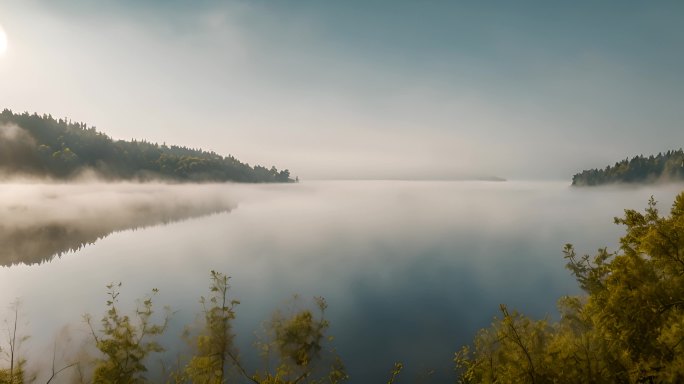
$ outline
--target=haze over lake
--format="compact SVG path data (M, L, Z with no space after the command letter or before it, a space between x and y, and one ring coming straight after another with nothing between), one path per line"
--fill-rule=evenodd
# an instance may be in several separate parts
M13 215L7 207L29 204L68 218L75 210L84 214L97 208L103 223L109 213L126 211L133 201L151 197L157 206L179 204L186 207L207 206L209 198L235 209L200 217L137 230L123 230L44 264L10 266L0 268L0 301L7 304L20 297L25 332L32 336L23 350L41 363L50 358L51 346L63 326L68 325L71 343L60 337L64 352L77 349L78 340L87 336L81 316L88 311L98 320L104 309L106 283L122 281L121 304L129 308L154 287L160 290L155 304L170 305L175 312L164 342L171 349L182 348L178 335L200 309L196 300L207 292L209 270L218 270L231 276L231 295L242 302L237 308L236 331L241 352L251 366L258 362L251 345L262 322L277 308L285 306L293 294L300 294L303 303L313 296L324 296L329 304L328 316L336 345L354 383L386 380L394 361L402 361L407 368L402 374L408 382L431 371L434 379L452 378L452 354L462 345L469 343L477 330L488 325L502 303L536 317L555 316L555 301L562 295L579 293L574 281L564 266L561 250L565 243L574 243L580 253L591 253L604 246L614 249L622 229L611 222L627 208L643 209L652 194L665 212L682 185L626 188L610 187L592 189L570 188L566 182L319 181L288 185L182 185L88 184L69 186L35 184L19 186L3 185L2 215ZM11 219L15 223L32 218L15 212ZM138 227L142 216L132 215L130 228ZM111 196L100 204L87 195ZM82 196L69 202L69 195Z
M73 251L117 231L146 227L216 213L229 211L235 205L220 187L201 188L178 185L172 188L154 183L142 184L125 183L117 184L56 184L38 185L30 182L26 184L21 183L3 184L0 190L0 216L4 219L0 226L0 265L31 264L43 262L68 251Z

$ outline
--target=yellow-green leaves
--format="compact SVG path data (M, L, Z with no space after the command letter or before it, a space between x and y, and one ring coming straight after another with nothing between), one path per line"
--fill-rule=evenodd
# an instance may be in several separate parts
M289 313L281 311L276 311L271 320L266 325L266 339L258 343L266 361L273 361L276 369L266 366L264 371L254 376L255 382L262 383L339 383L344 381L348 378L344 365L334 349L328 344L332 341L332 337L326 335L330 323L324 316L327 305L326 301L320 297L315 297L313 301L316 307L316 312L306 308Z
M461 373L460 383L591 383L684 382L684 266L684 192L676 198L669 217L661 217L652 197L645 212L626 210L623 218L616 218L615 223L626 226L626 232L620 241L621 247L617 253L600 248L594 256L578 256L571 245L565 245L564 252L568 269L573 273L587 296L577 297L564 297L559 300L560 321L552 324L533 320L502 307L503 318L495 320L491 328L479 332L472 348L464 348L456 355L455 362Z
M228 283L229 279L226 275L215 271L210 271L210 297L200 297L200 302L202 306L203 320L202 327L194 341L195 353L186 366L184 372L184 380L194 383L219 384L227 381L227 369L234 364L244 371L237 358L237 352L234 346L234 335L232 331L232 321L235 317L234 307L240 302L228 299L228 292L230 287Z
M119 290L121 283L107 285L109 299L106 301L107 310L100 322L100 327L97 331L93 326L91 317L86 314L85 319L89 327L96 346L102 354L96 360L92 382L105 384L142 383L147 382L145 375L147 368L145 364L149 354L163 351L162 346L155 340L155 336L162 334L166 328L168 317L168 312L162 323L153 323L151 318L154 312L153 307L152 296L148 297L141 301L136 309L133 317L121 313L118 305ZM158 290L154 289L152 295L156 294Z

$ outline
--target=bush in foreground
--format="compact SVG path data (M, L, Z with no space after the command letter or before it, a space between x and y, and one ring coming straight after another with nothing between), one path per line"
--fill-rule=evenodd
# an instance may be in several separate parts
M684 193L677 197L668 216L661 216L652 197L644 213L626 209L624 218L615 218L615 223L626 226L626 234L620 239L620 250L613 253L601 248L594 256L578 256L569 243L564 250L567 265L586 295L559 299L560 321L533 320L516 312L510 312L502 305L500 318L495 319L491 327L480 331L471 347L464 347L455 357L461 383L647 383L684 381Z

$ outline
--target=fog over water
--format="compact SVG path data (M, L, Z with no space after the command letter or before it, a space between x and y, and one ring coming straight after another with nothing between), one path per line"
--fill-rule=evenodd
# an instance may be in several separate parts
M72 340L86 336L81 316L88 311L98 320L104 310L106 283L122 281L121 304L129 307L153 288L161 290L155 303L170 306L176 311L165 339L167 347L177 347L181 329L201 310L196 300L207 292L209 270L219 270L231 276L231 295L240 300L235 324L241 352L252 368L255 363L251 345L261 322L296 293L305 298L321 295L329 302L330 333L336 337L336 345L354 383L386 380L394 361L404 361L403 381L411 382L433 370L434 383L452 377L452 354L472 339L477 329L488 325L502 303L533 316L555 316L555 302L560 296L579 292L562 259L563 244L574 243L579 253L593 253L599 246L614 249L623 230L612 222L626 208L643 209L652 194L665 213L682 185L630 188L570 188L567 182L324 181L285 185L146 185L124 184L58 185L2 185L2 227L30 228L54 221L88 227L105 221L113 234L40 265L18 265L0 268L0 302L7 304L20 297L26 333L32 335L24 350L28 356L45 359L58 332L68 323ZM195 218L135 231L122 230L181 219L180 210ZM225 212L197 218L202 213Z
M65 184L5 183L0 190L0 245L0 265L40 263L68 251L75 251L114 232L156 225L209 214L229 211L235 205L223 192L223 187L208 187L170 186L161 184L111 184L93 183L69 185Z

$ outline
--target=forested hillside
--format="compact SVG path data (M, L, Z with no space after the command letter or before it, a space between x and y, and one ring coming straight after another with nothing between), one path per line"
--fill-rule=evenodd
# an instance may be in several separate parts
M157 178L180 181L209 182L235 181L240 182L291 182L289 170L278 171L275 167L252 166L241 162L232 156L224 156L198 149L139 141L114 140L105 134L83 124L54 118L50 115L18 114L6 109L0 115L0 175L15 175L22 174L60 179L69 179L87 170L95 171L99 176L109 179L137 179L142 180Z
M646 157L642 155L637 156L631 159L625 159L617 163L613 166L608 166L604 169L597 169L585 170L573 176L572 185L577 186L589 186L616 183L646 183L670 181L680 181L684 180L684 152L680 149L674 151L670 151L653 156Z

